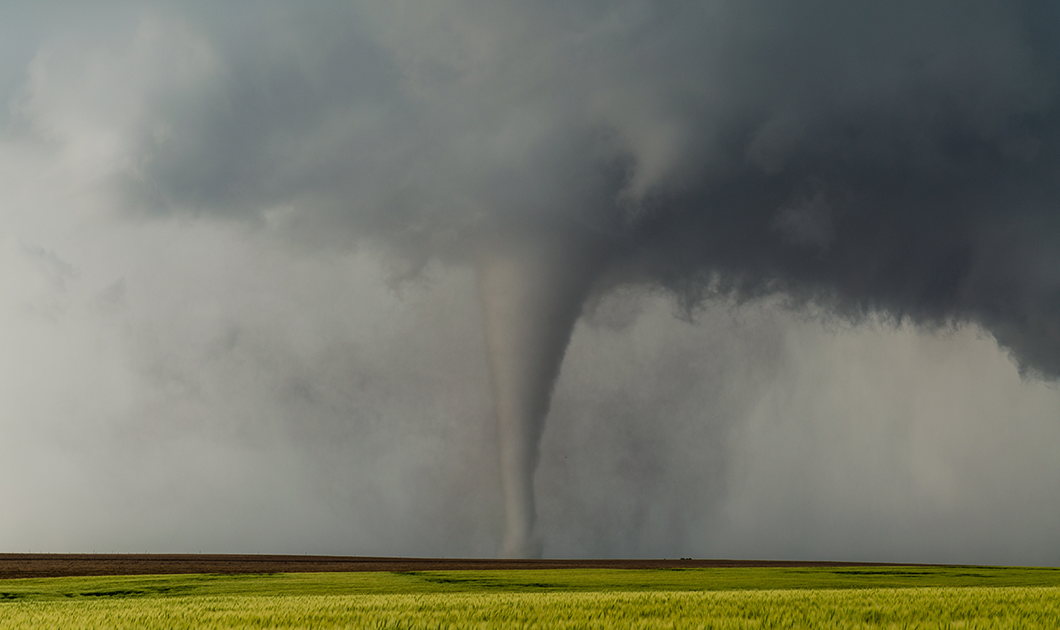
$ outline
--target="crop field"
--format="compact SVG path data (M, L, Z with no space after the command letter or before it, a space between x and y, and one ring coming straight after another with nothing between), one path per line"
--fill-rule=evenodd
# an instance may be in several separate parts
M395 573L341 573L82 577L0 580L0 628L396 628L740 628L1060 628L1060 570L981 567L876 567L872 568L730 568L650 570L594 569L494 571L434 571Z

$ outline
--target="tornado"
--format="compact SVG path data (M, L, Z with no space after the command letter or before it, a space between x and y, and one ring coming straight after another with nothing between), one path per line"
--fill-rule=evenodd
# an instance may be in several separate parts
M773 296L809 316L859 323L879 320L937 330L972 324L992 335L1025 375L1060 380L1060 49L1060 11L1048 0L1000 0L855 3L846 1L644 2L560 2L447 0L443 10L421 11L404 2L280 3L258 21L259 3L238 1L180 10L169 7L123 40L100 33L92 50L48 44L35 54L12 112L15 128L66 156L90 156L92 177L113 197L116 216L239 222L324 256L363 247L385 253L398 283L436 265L476 268L500 440L500 478L505 492L503 555L537 556L533 478L552 390L586 294L624 285L672 297L681 312ZM97 168L98 138L108 139L105 159Z
M484 329L499 438L500 478L504 495L505 526L500 556L508 558L530 558L542 555L542 541L535 529L536 516L533 477L538 461L540 443L557 375L582 306L604 260L599 245L575 234L552 231L531 230L492 238L482 251L478 263L478 288L484 319Z

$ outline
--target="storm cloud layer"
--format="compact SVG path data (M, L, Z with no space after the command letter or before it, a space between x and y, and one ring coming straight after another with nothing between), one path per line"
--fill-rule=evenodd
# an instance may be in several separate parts
M679 2L493 3L483 2L319 4L312 8L188 9L180 26L147 22L125 46L72 60L55 50L41 55L26 103L42 125L63 123L47 102L57 80L48 59L75 75L111 72L130 115L117 116L110 99L99 104L107 131L123 142L125 163L112 176L133 211L217 216L267 222L312 242L343 246L365 238L386 242L395 252L395 274L412 274L430 259L459 260L484 235L541 223L590 230L617 250L610 281L634 280L664 285L693 303L708 295L782 292L857 316L877 311L934 325L969 320L989 329L1025 368L1054 376L1060 372L1056 189L1060 56L1055 43L1060 17L1051 2L935 1L872 6L839 2Z
M653 536L701 545L687 529L710 518L683 507L658 523L638 498L655 494L678 506L691 483L665 453L681 452L679 435L699 435L712 457L683 453L722 480L728 456L719 444L754 429L765 405L814 387L783 356L826 356L830 350L789 349L788 340L813 337L806 322L781 324L762 314L743 352L711 335L735 334L712 309L757 300L836 325L892 326L902 336L942 330L975 347L988 342L962 331L981 329L994 338L1025 375L1060 377L1059 49L1060 13L1054 3L939 0L877 4L838 2L446 2L244 3L100 4L95 11L13 9L20 24L1 86L10 105L6 139L10 161L34 165L90 203L74 223L106 222L117 230L215 230L241 242L267 242L295 257L364 261L354 250L382 256L386 273L401 291L476 267L489 331L490 277L520 277L490 272L496 244L529 237L564 250L540 268L571 289L551 355L539 368L527 457L534 461L554 382L553 420L576 433L577 397L557 374L569 340L575 366L589 330L611 330L634 349L645 319L657 327L660 295L676 301L679 315L708 322L704 344L723 357L687 370L704 378L627 388L625 406L600 398L582 416L613 416L640 455L587 485L627 491L629 523L603 548L572 534L556 544L567 553L668 552ZM282 409L311 418L355 416L335 379L374 377L337 349L324 363L298 362L309 376L273 376L288 385ZM56 292L79 283L75 268L49 242L86 242L25 213L10 223L9 255L42 272ZM248 306L217 325L214 345L222 356L248 342ZM541 508L543 522L596 522L586 504L574 500ZM545 432L540 481L546 493L564 493L554 473L563 467ZM121 305L130 290L115 274L92 303ZM252 279L277 274L250 263L268 255L252 253L230 259ZM650 386L710 410L701 417L651 393ZM274 365L286 351L258 349L249 363ZM376 415L390 417L400 396L383 394ZM285 295L298 294L297 282L260 281ZM468 418L482 418L479 391L466 404ZM323 288L306 305L331 314ZM723 490L705 487L698 504L712 506ZM829 414L806 403L805 427ZM332 341L354 334L346 325L328 325ZM658 488L670 474L683 490L667 494ZM328 344L306 332L313 358ZM467 357L468 374L482 377L485 368ZM164 340L166 325L140 323ZM395 367L393 383L416 380ZM489 513L488 491L473 513ZM257 333L277 335L279 318ZM491 353L493 375L507 368ZM425 405L402 416L433 415ZM90 246L70 247L93 261ZM590 328L574 327L580 312Z

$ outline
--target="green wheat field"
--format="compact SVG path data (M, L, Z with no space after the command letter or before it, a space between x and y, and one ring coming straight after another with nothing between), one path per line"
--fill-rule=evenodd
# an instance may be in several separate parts
M767 628L1060 628L1060 568L918 567L734 568L647 570L592 569L389 573L318 573L314 574L138 576L1 580L0 585L0 628L113 628L117 629L248 628L686 628L750 629Z

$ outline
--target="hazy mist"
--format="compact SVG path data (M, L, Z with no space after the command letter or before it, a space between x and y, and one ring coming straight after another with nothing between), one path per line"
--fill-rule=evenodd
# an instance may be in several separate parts
M6 103L0 147L0 470L7 479L0 551L197 551L399 555L694 556L1032 564L1058 563L1060 444L1060 179L1059 11L1048 2L895 2L873 7L838 2L407 2L392 0L289 7L281 3L24 3L0 9L0 91Z

